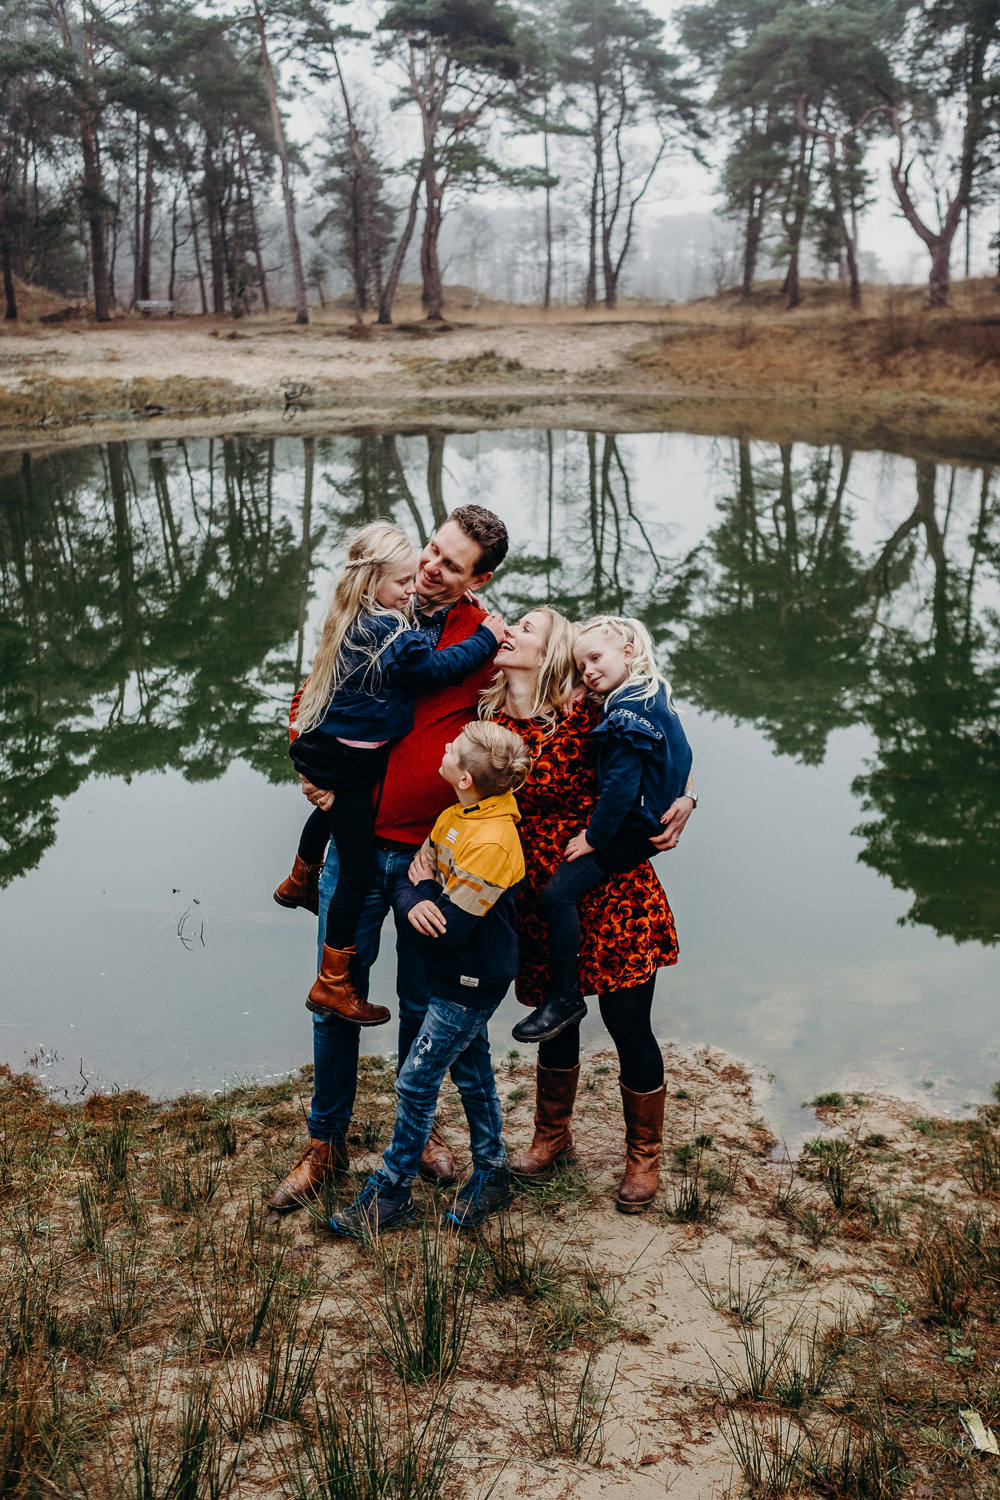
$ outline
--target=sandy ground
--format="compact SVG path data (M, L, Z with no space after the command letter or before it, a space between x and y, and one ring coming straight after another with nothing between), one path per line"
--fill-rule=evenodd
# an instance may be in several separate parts
M357 327L330 313L307 328L297 328L286 314L233 323L201 318L7 327L0 330L0 447L23 448L132 437L275 430L285 422L304 434L410 426L467 430L514 425L624 431L677 430L755 437L772 441L849 442L854 446L980 460L1000 454L999 376L989 358L984 366L943 359L937 384L927 384L928 356L912 350L877 368L864 349L828 351L830 331L844 339L846 325L825 321L783 325L763 316L755 324L699 321L680 310L612 320L565 313L451 324L401 323L391 328Z

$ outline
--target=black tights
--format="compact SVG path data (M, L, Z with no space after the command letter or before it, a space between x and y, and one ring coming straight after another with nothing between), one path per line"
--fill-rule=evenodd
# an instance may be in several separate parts
M338 878L328 909L324 941L329 947L341 950L353 946L362 907L375 878L376 869L373 812L370 786L337 792L331 808L326 813L316 808L307 820L300 839L298 853L307 864L322 863L328 840L332 838L338 857Z
M603 994L598 997L601 1017L617 1049L622 1084L633 1093L648 1093L659 1089L664 1081L662 1056L651 1026L651 1012L655 981L655 976L636 986ZM565 1070L575 1067L580 1059L580 1033L578 1024L567 1029L551 1040L540 1042L538 1050L538 1064L545 1068Z

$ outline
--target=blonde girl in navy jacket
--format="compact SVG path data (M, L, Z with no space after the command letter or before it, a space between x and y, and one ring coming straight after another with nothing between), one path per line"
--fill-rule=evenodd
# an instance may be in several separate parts
M514 1039L527 1042L551 1040L588 1013L576 979L580 933L577 901L612 874L634 869L651 855L650 839L660 832L660 816L686 788L693 755L671 698L670 687L656 669L652 639L640 621L627 617L597 616L585 622L577 631L573 657L587 689L604 700L601 715L592 732L600 797L585 828L567 842L565 858L542 893L549 935L549 990L541 1005L513 1029Z

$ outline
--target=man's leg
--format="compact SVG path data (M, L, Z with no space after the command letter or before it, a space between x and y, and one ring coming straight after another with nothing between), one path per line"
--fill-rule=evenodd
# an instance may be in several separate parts
M346 1138L356 1094L360 1027L333 1014L313 1015L313 1091L307 1123L309 1139L302 1156L268 1201L271 1218L299 1207L304 1198L317 1196L325 1177L348 1168ZM378 954L380 932L389 903L382 880L377 878L363 906L356 937L357 991L367 996L370 966ZM318 958L321 962L328 904L338 878L338 855L331 841L319 887Z

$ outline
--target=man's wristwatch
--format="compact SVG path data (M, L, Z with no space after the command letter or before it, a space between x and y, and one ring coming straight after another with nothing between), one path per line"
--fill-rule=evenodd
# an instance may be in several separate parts
M690 798L693 803L694 809L696 809L698 805L698 794L694 791L690 789L686 789L679 795L681 796Z

